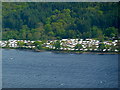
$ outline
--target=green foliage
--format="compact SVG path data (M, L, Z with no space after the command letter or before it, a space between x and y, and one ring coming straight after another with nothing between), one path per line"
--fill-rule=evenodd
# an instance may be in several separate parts
M102 36L103 34L102 35L102 30L97 27L98 26L93 26L91 30L92 34L91 37L94 38L98 38Z
M109 37L115 37L117 35L118 31L115 27L110 27L106 29L105 35Z
M22 47L26 44L22 41L18 41L17 44L19 47Z
M77 44L75 47L75 49L79 49L83 48L81 44Z
M106 49L110 49L111 45L106 45Z
M46 3L38 2L40 3L28 2L30 3L24 2L3 2L3 8L2 12L3 16L2 18L3 22L3 40L12 39L41 40L55 39L68 38L96 38L102 40L111 38L117 36L117 35L119 28L118 24L120 20L119 21L120 17L118 13L118 3L109 2L109 3L92 2L86 3L81 2L73 3L68 3L70 2L64 3L56 3L54 2L50 3Z
M56 48L54 49L58 49L59 50L61 46L60 45L60 41L55 41L57 42L54 42L53 46Z
M101 51L104 51L102 50L106 48L104 43L100 43L102 44L99 44L99 48L97 48Z
M38 41L36 41L32 44L36 46L36 50L37 49L41 50L42 48L42 42Z
M118 48L117 47L113 45L111 47L111 51L116 51L114 50Z

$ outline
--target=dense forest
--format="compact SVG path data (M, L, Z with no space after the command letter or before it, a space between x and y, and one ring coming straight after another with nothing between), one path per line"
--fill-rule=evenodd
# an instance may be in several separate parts
M3 40L12 39L41 40L47 40L67 38L83 38L83 39L87 38L91 38L103 40L107 40L118 36L118 31L120 28L118 25L119 23L120 17L118 13L119 5L118 3L109 2L105 3L99 2L95 3L95 2L88 3L88 2L61 2L34 2L3 2L2 5L3 11L2 9L3 33Z

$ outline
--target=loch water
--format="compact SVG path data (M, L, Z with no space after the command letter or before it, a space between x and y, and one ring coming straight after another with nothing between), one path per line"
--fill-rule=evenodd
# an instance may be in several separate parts
M108 54L104 55L92 54L71 54L47 52L36 52L25 50L6 49L2 49L2 73L3 79L2 77L3 88L117 88L118 86L118 55L116 54Z

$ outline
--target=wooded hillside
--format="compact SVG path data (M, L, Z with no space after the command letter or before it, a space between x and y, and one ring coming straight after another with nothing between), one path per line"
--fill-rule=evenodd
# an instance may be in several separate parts
M90 2L92 3L84 2L79 2L74 3L68 2L65 3L61 2L52 3L42 2L44 3L39 2L33 3L35 2L17 2L13 3L3 2L3 12L2 10L3 18L3 38L4 40L11 39L17 39L36 40L45 40L52 39L71 38L94 38L102 40L107 39L114 37L118 35L118 30L120 29L118 25L119 23L120 17L118 13L118 7L119 9L118 3L112 3L114 2L108 3L102 3L98 2L96 3Z

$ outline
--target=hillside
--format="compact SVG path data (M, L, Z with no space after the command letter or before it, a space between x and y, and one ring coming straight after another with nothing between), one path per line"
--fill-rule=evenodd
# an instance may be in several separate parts
M31 2L15 2L17 3L9 2L3 2L3 12L2 10L3 16L3 40L12 39L41 40L55 39L70 38L84 38L82 39L89 38L94 38L102 40L108 40L109 38L116 37L118 34L118 30L120 29L118 25L120 17L118 14L118 3L101 3L99 2L95 3L91 2L91 3L86 2L86 3L81 2L73 3L68 2L66 3L61 2L63 3L58 2L56 3L48 2L50 3L45 2L43 3L39 2L35 3Z

